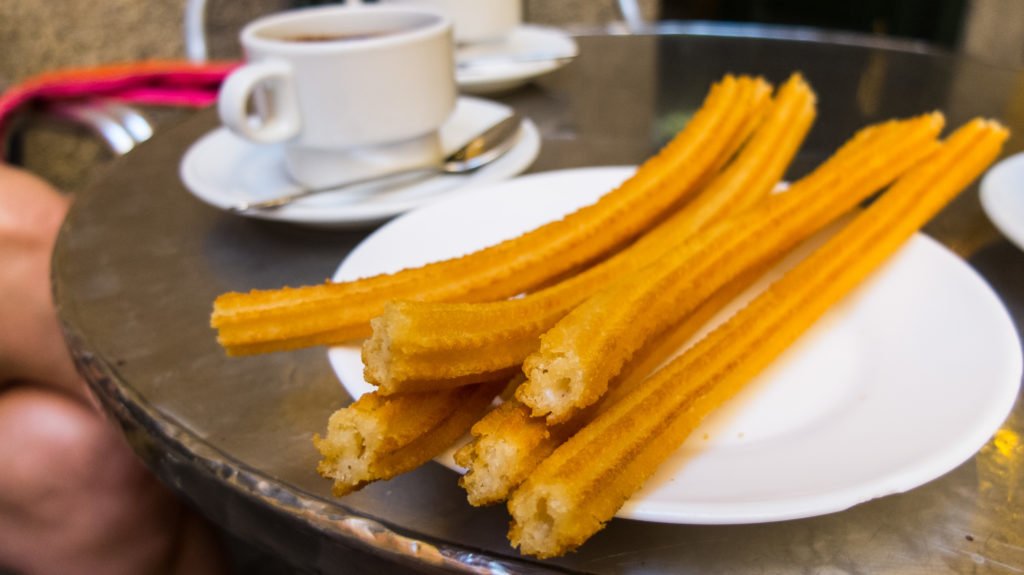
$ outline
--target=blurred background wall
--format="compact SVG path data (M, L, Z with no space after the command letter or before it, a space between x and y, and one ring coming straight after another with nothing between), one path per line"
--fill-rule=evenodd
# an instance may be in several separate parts
M183 26L183 18L188 0L59 0L0 0L0 90L46 70L146 59L184 59L186 54ZM19 142L19 162L67 191L83 187L94 173L94 168L109 159L109 153L98 142L90 141L63 126L35 122ZM211 59L233 59L241 56L237 38L240 28L253 18L292 7L330 3L324 0L248 0L244 2L208 0L206 14L207 48ZM524 14L528 21L552 25L581 25L602 26L620 19L615 0L524 0ZM147 109L145 114L157 126L167 124L182 116L181 110ZM658 0L638 0L646 18L654 19L657 15Z
M967 54L1001 66L1024 67L1024 0L850 0L826 2L818 0L637 0L641 16L651 22L671 20L700 20L806 26L909 38ZM182 22L187 0L49 0L41 2L25 0L0 0L0 89L46 70L152 58L184 58L186 53ZM24 143L24 163L65 189L79 188L86 180L91 166L104 161L107 153L97 144L70 137L63 129L36 129ZM323 0L249 0L245 2L209 0L206 15L207 42L211 58L223 59L240 57L236 36L241 26L254 17L294 6L327 3ZM621 26L622 15L617 0L523 0L527 21L583 29L590 27ZM181 115L180 111L146 110L157 126Z
M958 45L964 52L995 64L1024 68L1024 2L1017 0L971 0L968 4Z

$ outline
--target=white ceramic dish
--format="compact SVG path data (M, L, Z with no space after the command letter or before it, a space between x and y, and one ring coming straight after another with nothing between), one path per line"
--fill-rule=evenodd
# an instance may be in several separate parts
M985 175L980 184L980 197L983 208L990 219L1001 232L1018 247L1024 250L1024 152L1002 160Z
M466 93L485 94L507 91L525 84L534 79L563 67L569 61L552 59L536 61L503 61L519 59L531 60L541 57L557 56L563 58L574 58L578 51L576 43L566 32L555 28L533 25L521 25L513 30L504 40L463 45L456 49L456 62L477 60L481 64L456 68L456 80L461 91Z
M1020 342L1004 307L986 283L959 258L926 236L917 235L868 281L828 313L790 349L724 408L713 414L620 512L618 517L672 523L721 524L763 522L812 516L838 511L867 500L912 489L947 472L971 457L1003 422L1017 397L1022 371ZM386 272L474 250L515 235L591 202L632 173L630 168L593 168L530 175L415 211L378 230L351 253L334 276L339 280ZM355 397L373 388L363 380L358 348L354 346L331 348L328 358L346 390ZM710 323L716 325L767 284L767 278ZM774 271L776 277L802 254L796 254ZM437 460L456 470L449 453Z
M440 175L398 186L368 186L355 190L312 197L277 210L245 212L243 216L320 227L364 227L380 223L414 208L447 197L461 194L479 185L507 179L525 171L539 154L540 136L535 125L527 119L523 124L516 144L505 156L476 172L465 175ZM180 174L185 185L194 196L211 205L224 210L238 202L273 198L298 191L300 187L291 180L285 170L283 145L277 144L256 145L236 136L222 126L200 138L187 150L181 161ZM513 112L509 107L492 101L469 97L460 97L455 110L440 132L444 153L452 152L482 130Z

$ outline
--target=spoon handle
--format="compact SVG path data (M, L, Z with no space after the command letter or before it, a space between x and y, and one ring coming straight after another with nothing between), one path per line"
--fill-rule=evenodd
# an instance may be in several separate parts
M270 199L237 203L227 207L228 211L236 213L278 209L301 199L318 194L338 192L369 183L418 174L423 176L435 174L465 174L473 172L498 159L511 149L514 144L523 119L518 114L514 114L491 126L444 159L441 165L416 166L327 186L302 189L294 193Z
M320 194L338 192L366 184L414 174L430 175L441 172L441 168L434 166L418 166L381 174L374 175L338 184L314 188L308 188L289 194L266 200L240 202L228 207L228 211L238 213L251 211L274 210L288 205L298 200Z
M539 52L514 55L487 55L463 58L456 61L456 67L460 70L471 70L495 66L514 65L538 63L564 64L572 61L577 56L573 54L551 53Z

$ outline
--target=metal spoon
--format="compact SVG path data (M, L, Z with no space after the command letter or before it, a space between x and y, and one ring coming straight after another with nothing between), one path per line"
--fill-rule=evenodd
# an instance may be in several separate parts
M488 55L464 58L456 61L456 68L461 71L474 71L480 68L487 68L503 66L540 63L562 64L570 62L575 58L576 54L564 54L541 52L511 55Z
M346 182L338 185L304 189L294 193L272 199L249 202L241 202L228 207L228 211L239 212L277 209L309 196L340 191L365 184L416 174L428 175L437 174L466 174L477 170L497 160L512 148L515 143L523 118L517 114L513 114L488 128L470 140L464 145L443 159L439 165L414 167Z

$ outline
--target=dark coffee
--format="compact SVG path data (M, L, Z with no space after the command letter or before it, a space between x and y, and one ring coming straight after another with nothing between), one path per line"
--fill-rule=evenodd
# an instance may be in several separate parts
M309 43L324 42L333 42L359 40L367 39L384 36L388 32L355 32L353 33L325 34L306 34L284 37L280 39L284 41Z

